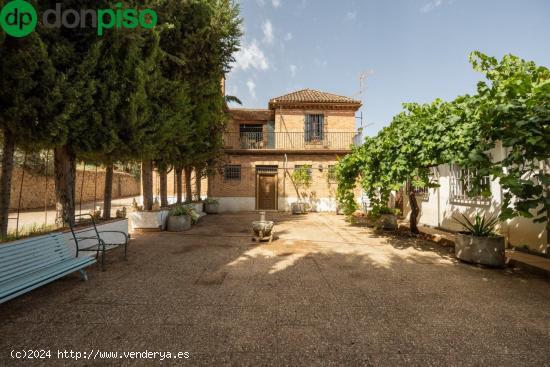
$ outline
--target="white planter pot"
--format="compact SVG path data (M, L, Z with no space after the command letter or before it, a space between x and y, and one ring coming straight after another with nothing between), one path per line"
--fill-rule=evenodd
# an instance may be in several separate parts
M303 202L293 202L295 203L291 203L291 210L292 214L307 214L307 212L308 204Z
M191 204L194 208L197 213L199 214L203 213L203 203L201 202L197 202L199 203L191 203Z
M176 232L180 232L191 229L191 217L187 215L182 215L180 216L168 216L167 225L167 230L170 231Z
M129 213L130 224L132 230L158 230L162 231L166 229L167 220L169 211L168 209L162 209L158 211L137 211Z
M455 244L455 256L461 260L473 263L499 267L503 267L505 264L505 244L504 237L500 236L486 237L479 237L462 233L457 233Z

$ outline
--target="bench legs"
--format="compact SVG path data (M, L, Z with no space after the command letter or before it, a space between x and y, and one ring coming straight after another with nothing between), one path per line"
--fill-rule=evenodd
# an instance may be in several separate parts
M81 280L83 281L87 281L88 279L88 277L86 271L84 269L80 269L82 270L79 270L79 272L81 276Z

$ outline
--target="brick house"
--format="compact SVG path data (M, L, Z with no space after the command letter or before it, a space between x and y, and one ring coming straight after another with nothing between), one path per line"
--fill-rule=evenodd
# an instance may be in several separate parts
M312 184L310 189L300 191L300 196L305 197L315 211L334 211L336 206L335 196L336 184L333 178L333 169L339 157L350 152L350 147L358 137L355 125L355 112L361 107L361 102L348 97L340 96L311 89L305 89L271 99L267 109L230 109L231 120L224 136L224 166L223 171L211 177L208 184L211 197L219 199L221 211L276 210L290 210L290 203L297 201L298 194L291 178L292 172L301 165L309 165Z

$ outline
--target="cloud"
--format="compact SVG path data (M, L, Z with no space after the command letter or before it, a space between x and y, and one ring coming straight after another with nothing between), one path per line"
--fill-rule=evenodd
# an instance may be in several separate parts
M285 34L284 39L285 41L289 41L293 39L293 34L290 32L289 32Z
M346 20L351 21L355 20L357 16L357 12L353 11L354 12L350 11L346 13Z
M255 82L251 79L248 79L246 83L247 86L250 94L252 97L252 98L256 99L256 86Z
M236 60L233 66L236 69L247 70L251 68L259 70L267 70L269 67L268 61L265 55L262 50L258 46L256 40L253 40L250 44L246 44L242 46L240 50L236 53L235 60Z
M281 1L279 0L272 0L272 4L274 8L278 8L281 4Z
M327 60L322 60L316 57L315 57L313 61L316 66L323 67L323 68L327 66L328 64Z
M293 64L292 63L289 67L290 69L291 77L295 78L294 77L296 76L297 66Z
M271 22L269 21L271 20L266 20L262 25L262 30L264 35L264 39L263 40L267 43L272 43L274 38L273 31L273 27Z
M425 13L431 12L432 11L444 5L453 3L452 2L452 0L431 0L431 1L425 4L421 7L420 12Z

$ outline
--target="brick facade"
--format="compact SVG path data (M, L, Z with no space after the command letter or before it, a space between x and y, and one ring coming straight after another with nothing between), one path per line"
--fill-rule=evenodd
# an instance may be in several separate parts
M290 203L296 201L298 195L290 177L297 165L311 165L312 186L300 192L302 198L306 197L314 210L335 210L336 183L329 176L329 170L337 163L338 157L348 153L355 133L355 112L360 107L360 103L347 98L328 94L322 103L314 100L308 100L310 89L293 93L292 105L286 105L284 96L270 101L270 109L258 110L235 109L230 111L233 118L228 125L226 137L225 164L240 167L240 179L225 178L223 173L216 174L209 182L211 196L220 200L222 210L251 210L258 209L258 168L272 167L276 169L277 210L288 210ZM304 138L306 114L323 114L323 136L320 142L313 143ZM258 133L242 133L241 125L261 125ZM324 93L315 91L315 97L324 97ZM267 124L271 124L271 133Z

